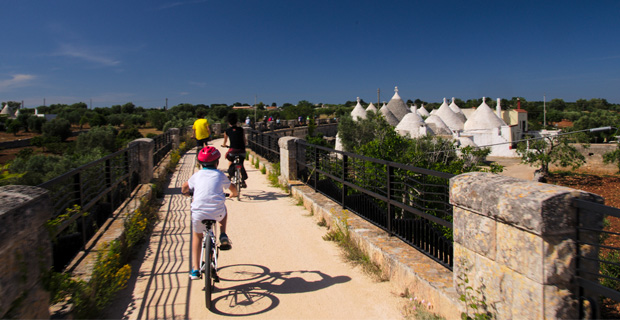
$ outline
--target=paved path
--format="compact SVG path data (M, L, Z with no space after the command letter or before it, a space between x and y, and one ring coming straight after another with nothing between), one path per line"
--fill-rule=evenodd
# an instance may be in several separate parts
M266 176L246 162L248 189L243 189L241 200L233 199L227 200L229 216L228 234L233 242L233 250L220 252L220 275L222 279L214 293L215 309L212 313L204 307L203 281L192 281L188 279L190 238L189 198L180 195L181 184L189 178L195 169L195 152L189 152L181 160L166 192L160 214L162 218L149 242L144 248L143 259L137 259L132 268L134 274L130 283L103 317L110 318L141 319L215 319L233 316L267 319L401 319L402 298L390 290L389 282L379 283L371 279L358 268L344 262L336 245L321 238L328 230L318 226L306 210L280 189L269 186ZM220 162L220 169L226 168L226 160ZM214 140L213 145L219 146L222 140Z

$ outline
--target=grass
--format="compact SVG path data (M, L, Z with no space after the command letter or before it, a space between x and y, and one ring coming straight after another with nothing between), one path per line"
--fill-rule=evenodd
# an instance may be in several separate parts
M371 260L370 258L352 238L349 229L347 222L347 215L345 211L343 216L340 219L340 223L332 224L336 226L329 231L323 238L324 240L336 242L342 250L344 258L349 262L360 267L369 275L378 281L385 281L389 280L384 275L383 271L379 265Z

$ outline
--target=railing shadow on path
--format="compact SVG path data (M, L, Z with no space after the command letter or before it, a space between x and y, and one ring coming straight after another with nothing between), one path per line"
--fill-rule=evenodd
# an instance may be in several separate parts
M219 272L222 286L229 282L242 282L231 287L221 289L226 294L214 299L212 313L228 316L246 316L264 313L274 309L279 305L280 301L277 296L283 294L294 294L310 292L321 290L336 284L347 282L352 279L347 276L331 276L317 270L310 271L306 270L275 272L264 266L248 264L237 264L220 268Z
M183 263L190 260L187 256L191 245L188 231L190 231L188 215L190 204L189 199L180 193L181 184L193 174L195 163L195 156L188 156L182 158L176 171L172 176L168 187L164 189L164 196L159 210L161 222L156 227L151 236L150 244L145 244L132 265L132 276L119 298L113 303L114 309L125 313L117 314L112 311L106 315L111 318L124 319L181 318L186 319L189 314L187 302L191 289L187 276L188 266ZM144 263L148 261L153 263L150 266ZM135 290L141 286L144 290Z

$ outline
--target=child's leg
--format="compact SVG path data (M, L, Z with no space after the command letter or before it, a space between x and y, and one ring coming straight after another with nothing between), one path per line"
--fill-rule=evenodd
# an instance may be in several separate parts
M200 233L193 232L192 239L192 270L198 270L200 265L200 257L202 242L203 235L204 234Z
M220 234L226 233L227 216L227 214L226 214L223 219L219 222L220 228Z

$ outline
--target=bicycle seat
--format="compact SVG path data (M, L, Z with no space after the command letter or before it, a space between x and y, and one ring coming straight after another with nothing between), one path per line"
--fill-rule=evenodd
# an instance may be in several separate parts
M208 227L209 227L217 221L215 220L209 219L205 219L201 221L202 224Z

